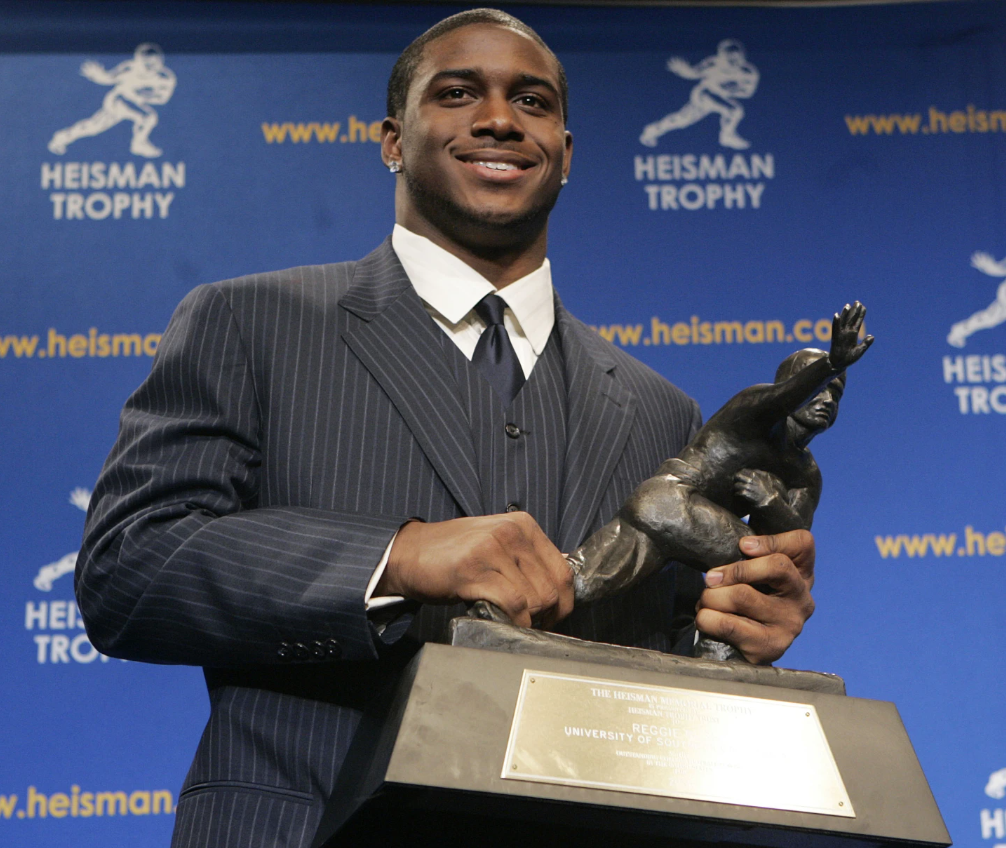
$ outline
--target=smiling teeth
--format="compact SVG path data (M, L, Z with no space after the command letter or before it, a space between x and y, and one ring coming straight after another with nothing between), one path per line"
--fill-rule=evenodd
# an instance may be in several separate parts
M518 170L517 166L509 163L499 162L494 162L476 161L474 164L491 169L505 171L514 170Z

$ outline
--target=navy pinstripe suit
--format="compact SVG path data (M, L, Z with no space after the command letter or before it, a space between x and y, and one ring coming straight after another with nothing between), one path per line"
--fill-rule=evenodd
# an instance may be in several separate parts
M406 659L419 638L435 638L456 608L422 607L405 639L412 613L399 615L380 636L364 612L364 588L394 532L410 516L436 521L484 512L476 450L439 330L426 313L388 241L360 262L298 268L199 287L182 302L166 331L149 377L126 403L118 438L96 487L77 570L77 594L89 635L101 652L130 659L205 666L212 714L180 797L174 846L301 845L309 842L366 700ZM566 447L553 540L561 550L571 550L613 514L636 485L683 446L700 422L696 405L667 381L593 333L557 304L556 327L567 387ZM563 630L578 636L671 651L688 625L701 578L668 568L625 595L574 611Z

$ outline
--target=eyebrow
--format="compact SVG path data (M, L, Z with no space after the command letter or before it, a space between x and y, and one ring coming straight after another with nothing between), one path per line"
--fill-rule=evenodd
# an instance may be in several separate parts
M469 80L478 78L480 75L478 71L470 68L459 68L457 69L445 69L434 74L431 78L429 84L432 85L444 79L456 78ZM557 99L559 96L558 88L550 80L526 73L520 73L517 79L523 85L539 86L549 90Z

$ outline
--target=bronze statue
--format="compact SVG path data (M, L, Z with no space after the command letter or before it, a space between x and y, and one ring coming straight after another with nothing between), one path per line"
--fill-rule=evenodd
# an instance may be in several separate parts
M866 309L857 301L834 316L830 352L806 348L791 355L779 366L774 383L753 385L741 391L716 412L677 457L665 461L653 476L640 485L612 520L566 557L575 573L575 602L584 603L624 591L672 560L703 571L743 559L738 543L743 536L778 533L799 528L809 529L821 494L821 474L808 446L813 437L833 425L845 384L845 369L857 361L874 341L872 335L858 341ZM498 611L482 601L471 610L475 616L499 619ZM723 651L714 644L705 646L705 653L720 658L739 655Z

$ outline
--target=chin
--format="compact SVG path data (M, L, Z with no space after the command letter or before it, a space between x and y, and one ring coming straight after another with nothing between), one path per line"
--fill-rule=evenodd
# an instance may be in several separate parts
M518 206L497 203L499 196L497 192L485 192L487 202L480 203L477 197L458 198L448 193L432 189L411 177L407 169L405 175L409 190L416 204L428 219L438 223L443 230L474 229L486 234L495 233L501 235L535 233L547 224L548 216L557 201L559 192L558 187L553 191L543 188L530 201Z

